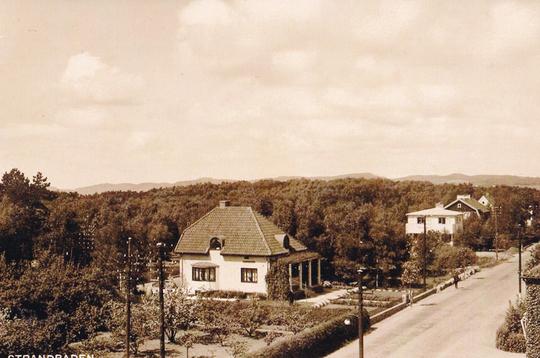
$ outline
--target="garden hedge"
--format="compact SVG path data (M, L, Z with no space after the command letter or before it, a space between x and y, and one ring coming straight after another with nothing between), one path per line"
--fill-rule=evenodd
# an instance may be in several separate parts
M252 353L247 356L250 358L274 358L297 357L308 357L312 358L324 356L340 347L346 342L357 337L358 333L358 319L352 312L344 314L294 335L287 336L278 340L266 347ZM364 309L363 316L364 329L366 330L370 327L369 314ZM347 325L343 322L350 318L351 324Z
M522 331L521 320L525 311L525 307L524 303L518 301L514 307L511 303L506 313L505 321L497 331L496 336L496 347L501 350L510 352L525 353L526 349L526 341Z

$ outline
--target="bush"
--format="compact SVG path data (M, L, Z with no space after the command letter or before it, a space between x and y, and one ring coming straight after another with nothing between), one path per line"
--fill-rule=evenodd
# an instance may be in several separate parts
M524 353L526 350L526 342L522 331L521 320L525 311L525 306L523 302L517 302L516 305L512 305L511 302L507 311L504 323L497 331L496 338L496 347L499 349L510 352Z
M444 272L448 272L460 268L473 265L477 263L477 258L475 253L472 249L465 247L458 247L446 245L440 245L435 251L435 259L431 268L430 266L431 271L439 273Z
M357 328L358 320L350 312L325 322L292 336L288 336L278 340L266 347L248 355L251 358L274 358L297 357L321 357L339 348L345 342L358 336ZM366 310L363 310L363 319L364 327L366 330L370 327L369 316ZM348 325L344 323L345 319L350 319L352 324Z
M108 316L106 304L116 296L106 273L94 268L84 268L64 263L63 258L52 256L46 251L33 262L21 262L16 272L0 260L0 308L4 309L0 330L0 356L4 356L5 350L10 350L14 341L21 349L10 352L34 352L48 350L63 351L67 344L92 337L107 324Z
M8 319L5 316L0 318L0 356L7 357L16 353L23 354L29 354L41 351L45 351L54 347L60 351L64 350L63 346L66 340L66 336L65 317L57 316L51 317L46 320L24 319Z

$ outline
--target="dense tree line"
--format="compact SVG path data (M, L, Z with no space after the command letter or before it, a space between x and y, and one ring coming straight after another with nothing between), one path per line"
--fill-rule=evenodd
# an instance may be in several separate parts
M47 250L63 256L65 260L80 265L92 264L104 270L119 274L123 266L127 238L132 237L136 263L144 272L147 263L156 257L156 243L163 240L171 251L185 228L217 205L219 200L228 199L234 205L251 206L325 258L325 275L351 280L358 264L379 268L382 278L400 275L402 264L408 257L408 242L404 232L405 214L411 211L432 207L438 202L449 203L459 194L470 194L477 198L489 191L498 206L497 231L510 239L515 233L517 223L524 227L530 208L537 208L540 201L540 193L534 189L502 186L485 188L464 184L435 185L425 182L397 182L381 179L346 179L330 181L294 180L283 182L267 180L255 182L239 182L156 189L146 192L114 192L85 196L74 193L51 193L45 178L39 173L31 182L18 170L3 175L0 187L2 206L0 213L0 248L8 260L30 258L32 250ZM479 221L474 215L465 224L465 233L460 239L462 245L474 247L489 246L494 238L494 217Z

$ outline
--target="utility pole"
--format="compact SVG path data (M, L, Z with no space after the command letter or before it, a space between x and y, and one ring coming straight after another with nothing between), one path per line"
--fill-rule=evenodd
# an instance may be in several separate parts
M164 288L164 284L163 261L163 249L164 245L161 241L157 244L158 250L158 259L159 281L159 295L160 317L160 358L165 358L165 340L164 319L164 296L163 292Z
M427 287L426 282L426 262L427 242L427 226L426 228L427 215L424 216L423 225L423 252L423 283L424 291Z
M521 297L522 289L522 245L521 228L518 224L518 231L519 249L519 277L518 275L519 281L519 294Z
M358 269L358 286L359 294L358 317L358 325L359 347L359 358L364 358L364 352L363 329L363 290L362 277L363 269Z
M129 237L127 243L127 256L126 261L127 265L126 286L126 357L129 358L130 356L130 344L131 322L131 307L130 294L131 286L130 288L131 272L131 237Z
M497 215L498 207L496 206L494 206L495 222L495 247L496 257L496 261L498 261L498 224Z

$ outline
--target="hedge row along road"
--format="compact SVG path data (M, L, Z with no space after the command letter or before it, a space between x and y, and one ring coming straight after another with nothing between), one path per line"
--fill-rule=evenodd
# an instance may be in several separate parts
M506 262L489 269L485 269L460 283L457 290L452 286L437 294L433 295L374 325L374 330L365 336L365 356L369 358L408 357L472 358L525 357L524 354L509 353L500 351L495 348L495 337L497 328L502 324L509 300L515 300L518 290L518 260L516 254ZM358 358L358 339L328 356L328 358ZM529 251L523 255L523 263L529 259Z

